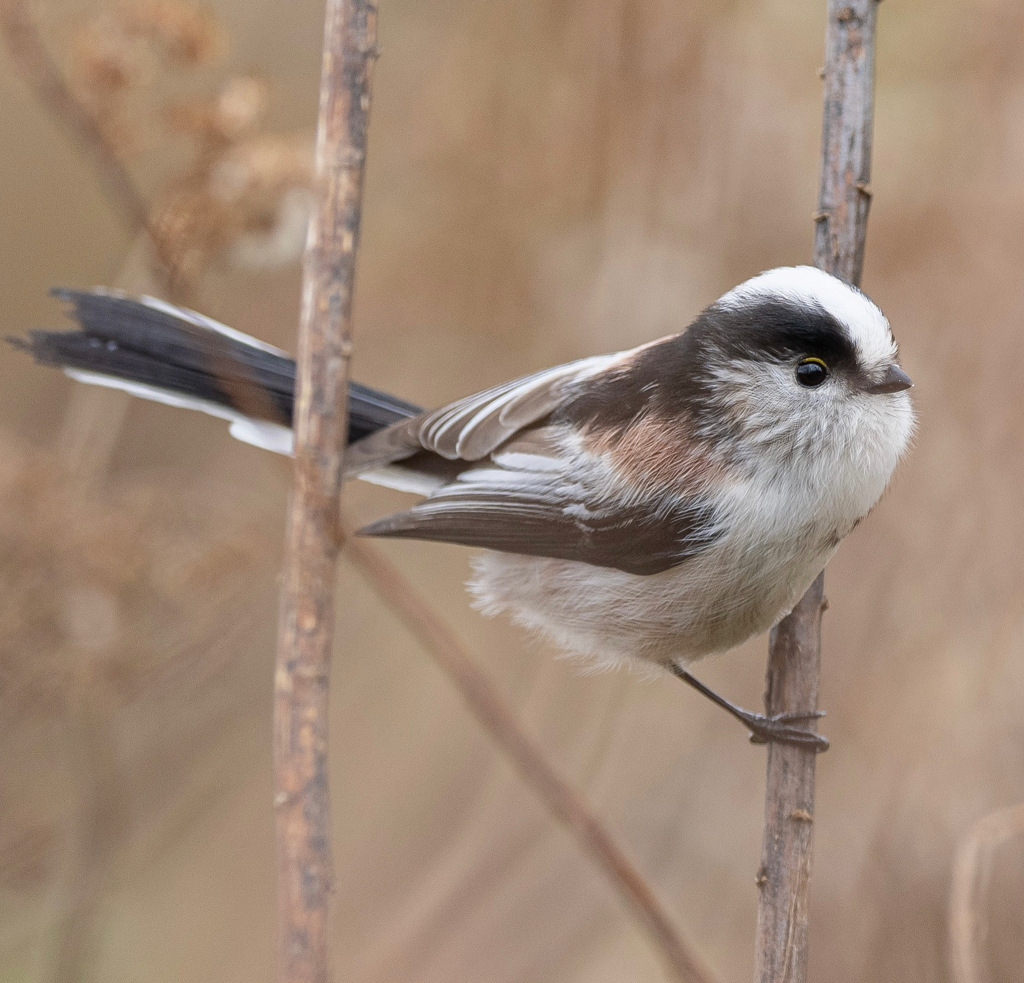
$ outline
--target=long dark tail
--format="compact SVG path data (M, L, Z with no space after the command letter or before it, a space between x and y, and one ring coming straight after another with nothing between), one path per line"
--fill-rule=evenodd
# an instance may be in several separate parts
M85 291L58 288L53 294L71 305L70 313L81 329L61 332L32 330L25 338L9 338L14 345L30 352L39 363L61 367L77 378L128 390L142 397L188 406L254 426L232 431L245 440L280 450L284 448L280 441L266 443L258 437L261 423L272 425L266 430L292 427L296 368L294 359L283 352L191 311L149 297L133 298L112 290L99 288ZM349 386L349 443L420 412L420 408L379 391L351 382Z

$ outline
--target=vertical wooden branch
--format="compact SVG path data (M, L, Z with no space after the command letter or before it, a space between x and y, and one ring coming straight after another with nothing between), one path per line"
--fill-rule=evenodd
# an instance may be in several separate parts
M368 0L326 0L326 10L316 156L319 207L310 229L305 259L298 353L294 479L287 524L274 697L274 750L278 888L278 978L281 983L327 983L329 972L327 940L332 873L328 784L328 684L334 620L334 597L339 546L338 511L347 429L346 391L351 348L351 317L356 251L358 245L371 78L376 52L376 6Z
M806 979L809 883L811 863L814 802L815 750L771 742L768 748L764 830L761 865L756 879L760 891L755 959L755 980L760 983L802 983ZM765 701L768 713L814 711L817 707L820 654L820 632L824 578L822 574L789 616L772 631Z
M877 0L827 0L828 15L824 77L824 110L818 211L815 215L814 264L856 286L861 280L868 214L871 200L870 180L874 102L874 65Z
M819 267L856 285L860 281L871 192L869 187L873 107L874 53L877 0L827 0L824 79L824 111L819 202L815 220L814 262ZM807 976L808 940L808 894L811 864L814 803L815 751L773 742L768 746L765 815L761 865L756 879L760 890L755 957L756 983L804 983ZM772 631L765 702L768 714L817 711L821 616L824 606L824 575L820 575L790 616Z

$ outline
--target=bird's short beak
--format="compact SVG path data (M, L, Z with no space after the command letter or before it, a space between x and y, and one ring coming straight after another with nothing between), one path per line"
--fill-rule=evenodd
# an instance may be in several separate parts
M865 387L866 391L873 394L889 394L904 391L912 387L913 383L909 376L896 364L889 364L880 377Z

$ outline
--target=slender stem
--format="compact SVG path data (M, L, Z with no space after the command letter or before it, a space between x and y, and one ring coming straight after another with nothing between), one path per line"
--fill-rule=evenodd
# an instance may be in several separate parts
M771 741L768 745L764 832L761 864L756 880L760 892L755 957L755 980L759 983L802 983L806 979L808 943L808 893L811 865L814 802L815 750ZM818 576L811 588L791 614L773 630L767 677L766 713L816 711L820 657L820 624L823 607L823 575Z
M569 784L548 765L542 753L524 732L501 696L481 672L447 626L417 599L399 573L365 547L352 549L352 558L386 601L396 607L438 665L451 679L474 715L517 766L524 779L590 855L609 873L610 883L623 894L679 979L714 983L710 971L677 932L645 882ZM126 165L85 106L78 99L40 37L38 27L21 0L0 0L0 26L16 65L41 102L71 134L98 168L107 190L129 226L152 237L160 230L147 228L149 206ZM164 294L175 296L164 268L156 264L153 273L161 278ZM104 436L117 434L105 415ZM437 638L451 643L439 647ZM279 803L289 797L279 792ZM160 242L156 243L157 254L162 255Z
M0 0L0 30L13 62L23 79L56 123L64 128L95 167L103 187L127 226L138 233L145 235L152 249L147 265L166 298L183 303L190 300L193 285L172 275L164 258L171 252L166 231L150 220L150 205L121 154L97 121L94 114L69 85L64 73L44 42L38 24L24 0Z
M869 185L873 118L874 50L877 0L827 0L824 75L824 108L819 201L815 219L814 261L816 265L854 284L860 283L871 194ZM816 754L811 749L771 742L768 749L764 829L761 862L757 880L760 889L755 957L755 983L804 983L808 975L808 894L811 865ZM766 712L771 715L783 712L811 713L817 710L820 663L820 625L824 602L824 577L820 574L806 596L772 634L767 675Z
M36 23L23 0L0 0L0 26L10 54L25 81L29 84L37 97L48 109L52 117L65 127L87 152L100 172L114 201L131 227L146 228L148 220L148 206L121 157L106 138L93 115L72 91L63 73L46 48Z
M992 907L989 892L999 849L1008 841L1024 834L1024 804L1018 804L984 816L971 828L958 845L952 874L948 923L949 959L950 976L954 983L993 983L994 979L986 950L989 933L988 913Z
M552 767L541 747L525 732L508 705L446 623L418 597L403 575L370 544L346 531L345 555L351 559L374 590L395 612L457 689L470 712L509 758L525 780L606 876L632 909L676 980L698 983L715 983L711 970L675 926L646 881L601 823L580 793Z
M371 77L376 54L376 7L366 0L327 0L326 9L316 157L319 207L310 229L305 259L298 355L294 477L287 524L274 697L274 753L278 880L278 978L281 983L326 983L329 977L328 948L329 899L333 878L328 784L328 709L330 660L333 638L336 563L339 549L338 510L347 427L346 391L351 350L351 321L356 252L359 235Z
M108 887L114 854L124 831L126 813L125 782L109 711L89 686L82 686L73 691L64 722L68 757L74 766L70 771L78 781L76 810L73 815L68 857L57 892L55 920L51 932L49 956L43 978L48 983L84 983L99 978L97 966L101 946L104 896Z
M870 187L874 100L874 73L877 0L827 0L828 17L825 46L824 105L821 167L818 210L815 214L814 262L817 266L855 285L861 280L868 216L872 195Z

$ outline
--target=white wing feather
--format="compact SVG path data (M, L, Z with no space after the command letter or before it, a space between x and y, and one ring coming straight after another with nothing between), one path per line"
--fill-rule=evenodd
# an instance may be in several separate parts
M447 460L472 462L482 460L526 427L541 420L555 409L568 388L625 360L630 353L618 353L583 359L488 389L395 425L361 440L351 447L346 462L346 470L353 474L370 471L427 450Z

